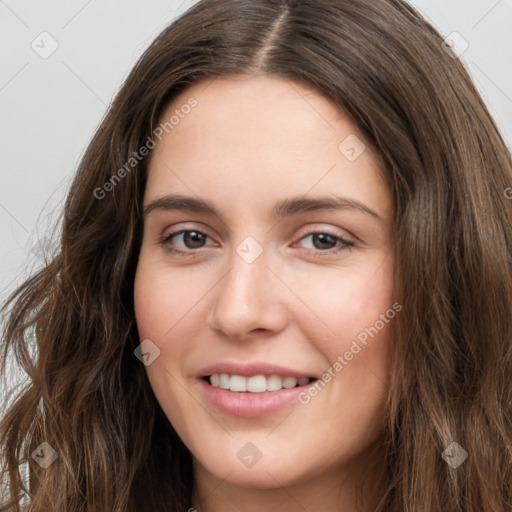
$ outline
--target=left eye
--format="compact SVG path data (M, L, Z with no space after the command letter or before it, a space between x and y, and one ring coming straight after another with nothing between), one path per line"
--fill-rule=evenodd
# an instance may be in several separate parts
M305 236L300 240L304 240L311 237L313 247L307 251L322 252L328 254L330 254L334 252L338 252L353 245L353 243L348 241L343 238L336 235L331 234L327 232L314 232ZM340 246L336 249L329 247L324 246L334 244L335 247L338 242L340 243Z
M189 255L195 249L199 249L203 246L205 241L209 238L206 234L196 230L181 230L164 236L160 241L167 251L177 254L185 254ZM310 237L314 247L304 249L308 252L331 254L342 250L348 248L353 245L353 242L348 241L341 237L327 232L320 231L307 234L299 240L304 240ZM177 249L172 239L179 236L183 237L181 242L185 244L185 248L190 250ZM325 247L325 245L331 246L333 243L335 247L338 242L339 244L338 248Z

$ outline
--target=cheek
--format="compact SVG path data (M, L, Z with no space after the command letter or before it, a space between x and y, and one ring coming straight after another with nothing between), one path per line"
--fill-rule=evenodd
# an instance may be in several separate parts
M160 341L169 336L180 318L184 316L187 310L192 308L192 304L187 307L187 303L192 301L192 291L200 293L195 286L191 286L190 280L186 283L179 277L180 273L167 268L162 262L148 251L143 250L140 257L135 277L134 288L134 300L136 321L141 337L154 337L156 342Z
M316 434L321 438L333 438L341 431L344 435L333 442L340 453L356 452L378 437L385 425L385 403L388 390L393 319L398 313L392 308L393 302L392 286L387 277L383 276L367 288L361 288L362 282L345 280L346 288L339 293L333 293L318 304L318 310L324 313L323 319L334 333L326 337L317 337L310 328L309 339L314 341L317 351L322 354L325 364L316 389L310 389L299 398L309 417L318 419ZM306 446L312 451L318 449L314 441L304 440ZM336 449L326 456L332 464L336 463ZM291 429L288 435L294 435Z
M193 352L199 331L204 325L204 309L207 302L205 297L212 285L209 280L198 274L196 278L177 269L169 269L160 261L147 257L142 256L137 269L134 285L134 301L136 321L140 340L149 339L159 348L161 356L155 365L150 365L146 368L149 374L164 365L166 370L173 373L179 368L186 372L188 363L187 356Z
M179 319L178 314L180 310L179 303L182 296L179 284L169 282L168 273L161 272L156 265L152 265L141 258L136 273L134 285L134 300L135 314L140 340L149 339L160 349L162 355L170 349L177 351L180 346L176 344L165 344L164 340L173 335L174 327ZM178 353L172 354L170 360L174 360ZM151 371L152 364L146 370Z
M171 272L163 272L161 267L141 257L138 266L134 284L134 300L136 321L140 340L149 339L159 348L160 354L145 370L151 386L158 401L172 423L176 427L185 428L182 423L189 410L197 407L197 403L184 390L177 378L186 363L188 355L192 349L190 324L191 309L195 298L186 296L187 287L181 286L179 280L174 279ZM190 283L188 288L190 296Z
M350 349L353 340L360 340L363 347L365 341L386 338L389 332L389 328L396 313L392 308L394 301L394 289L392 259L390 258L360 269L351 269L346 272L342 269L331 275L327 281L319 286L319 280L312 283L310 279L304 282L304 301L312 305L311 310L315 318L308 315L303 320L301 327L310 340L316 340L318 350L324 354L331 363L339 355Z
M315 312L322 321L306 319L301 323L301 329L315 345L316 350L323 355L324 365L318 389L302 397L302 402L318 417L329 416L331 425L324 434L337 429L344 431L347 438L357 446L360 441L361 432L368 432L372 438L383 428L379 421L383 418L384 403L388 388L393 321L398 313L394 307L393 260L389 260L355 271L340 273L326 286L309 288L311 304L315 306ZM343 413L338 414L332 412L340 410L341 404Z

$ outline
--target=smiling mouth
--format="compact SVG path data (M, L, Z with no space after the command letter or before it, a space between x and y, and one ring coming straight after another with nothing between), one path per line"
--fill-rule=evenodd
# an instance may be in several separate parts
M256 375L249 377L237 375L224 374L213 374L202 378L213 387L240 393L259 393L277 391L284 389L290 389L305 386L318 379L311 377L306 377L298 379L294 377L275 375Z

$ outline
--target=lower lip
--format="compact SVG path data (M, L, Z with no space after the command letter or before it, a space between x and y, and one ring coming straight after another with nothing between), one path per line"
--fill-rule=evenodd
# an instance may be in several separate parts
M278 391L268 391L259 393L243 392L234 392L218 387L213 386L203 379L198 380L202 391L208 400L218 409L224 413L232 416L247 417L255 417L267 415L277 411L293 403L298 404L298 396L303 392L307 390L309 386L313 385L315 380L305 385L289 389L284 388Z

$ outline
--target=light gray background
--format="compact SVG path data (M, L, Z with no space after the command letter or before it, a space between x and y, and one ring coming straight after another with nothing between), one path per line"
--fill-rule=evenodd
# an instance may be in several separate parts
M127 74L143 51L163 28L196 1L192 0L148 0L144 1L98 0L38 1L32 0L0 0L0 49L0 137L2 148L0 171L0 302L41 262L37 256L39 247L45 244L46 228L56 217L77 164L106 109ZM469 47L460 57L467 67L503 134L508 146L512 149L512 0L412 0L412 4L446 36L456 31L467 41ZM40 33L47 31L58 43L58 49L45 60L30 46L34 42L48 49L49 42L42 43Z

